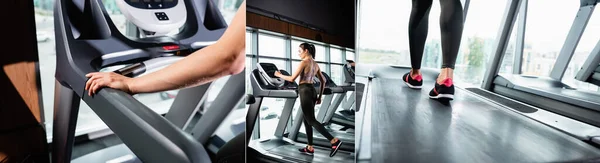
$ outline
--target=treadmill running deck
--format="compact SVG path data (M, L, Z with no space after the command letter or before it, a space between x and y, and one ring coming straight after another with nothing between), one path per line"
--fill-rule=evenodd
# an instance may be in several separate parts
M372 113L371 117L372 139L372 162L392 162L400 160L404 162L555 162L581 160L586 160L600 157L599 149L531 119L511 113L495 105L485 102L464 90L456 88L455 99L446 105L428 98L428 94L433 85L436 73L429 73L424 76L423 89L419 90L410 89L399 79L387 79L379 77L372 80ZM408 69L396 69L396 71L408 72Z

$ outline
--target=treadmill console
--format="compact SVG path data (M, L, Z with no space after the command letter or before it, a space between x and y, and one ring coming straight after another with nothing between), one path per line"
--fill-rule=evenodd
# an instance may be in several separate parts
M323 72L322 73L322 74L326 81L325 86L326 87L337 87L337 85L327 73ZM319 81L318 75L315 75L314 79L313 77L313 82L315 86L316 87L320 87L320 79Z
M156 33L153 35L164 35L168 33L179 29L185 24L187 17L187 13L185 3L180 0L117 0L116 2L118 7L125 17L139 28L147 32Z
M276 87L280 87L284 85L285 84L285 80L275 76L275 72L279 71L279 70L274 64L270 63L259 63L257 66L262 79L264 83L267 83L271 85Z

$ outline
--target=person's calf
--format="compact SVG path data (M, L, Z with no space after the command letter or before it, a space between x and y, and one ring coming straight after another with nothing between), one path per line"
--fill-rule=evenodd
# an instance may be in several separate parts
M454 80L453 79L453 69L449 68L442 68L438 77L436 81L439 84L443 84L446 79Z

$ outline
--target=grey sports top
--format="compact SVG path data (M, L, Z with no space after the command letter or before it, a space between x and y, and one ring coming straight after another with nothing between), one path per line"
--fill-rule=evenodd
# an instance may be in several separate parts
M315 76L317 71L316 68L314 60L309 61L311 62L310 67L307 67L303 68L300 78L300 83L313 83L313 80ZM307 73L306 68L310 68L309 69Z

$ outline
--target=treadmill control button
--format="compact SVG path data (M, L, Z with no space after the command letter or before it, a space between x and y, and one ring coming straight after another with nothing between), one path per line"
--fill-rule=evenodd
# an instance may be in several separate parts
M168 15L167 17L166 13L162 12L156 12L155 15L159 21L164 21L169 20Z

